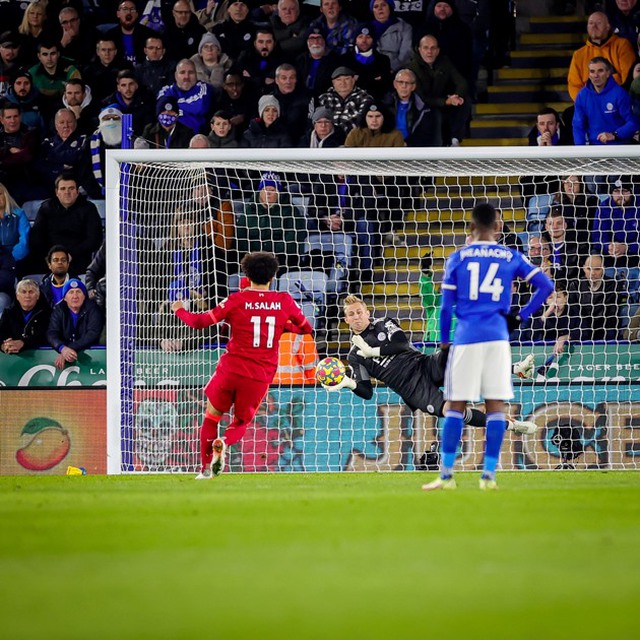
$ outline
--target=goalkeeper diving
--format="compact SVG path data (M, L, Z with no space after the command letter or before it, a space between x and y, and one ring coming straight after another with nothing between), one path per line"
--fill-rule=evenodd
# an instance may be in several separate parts
M403 330L393 318L371 319L370 309L359 296L350 295L345 298L343 305L345 320L353 334L352 345L348 358L353 377L345 376L339 384L332 386L322 385L328 392L347 388L363 399L370 399L373 395L372 377L381 381L398 394L412 411L419 410L438 417L443 417L448 405L441 390L444 380L448 350L437 351L432 354L424 354L414 347ZM477 409L466 408L463 423L482 428L486 425L486 414ZM534 358L532 354L513 366L513 373L523 378L530 378L534 369ZM534 422L508 420L507 430L526 435L534 434L537 428Z

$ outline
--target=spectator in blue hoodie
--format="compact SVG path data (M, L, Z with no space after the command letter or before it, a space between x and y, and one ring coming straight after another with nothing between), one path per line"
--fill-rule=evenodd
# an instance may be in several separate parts
M584 88L579 91L575 103L575 111L573 121L574 140L576 145L594 144L629 144L639 125L632 113L631 99L627 91L616 83L613 77L613 66L606 58L599 56L594 58L588 63L589 79Z

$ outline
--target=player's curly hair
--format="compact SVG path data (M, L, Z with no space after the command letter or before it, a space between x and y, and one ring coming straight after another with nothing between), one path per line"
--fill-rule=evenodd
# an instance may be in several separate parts
M259 251L246 254L242 259L240 265L242 270L252 283L263 285L268 284L276 275L280 266L277 257L272 253Z

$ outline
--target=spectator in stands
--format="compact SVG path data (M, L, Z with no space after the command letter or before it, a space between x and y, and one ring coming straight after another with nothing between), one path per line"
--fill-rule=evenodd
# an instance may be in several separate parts
M175 73L175 81L172 85L166 86L161 90L158 98L169 97L177 98L180 109L179 121L197 133L204 133L208 128L208 124L213 111L214 99L214 89L209 85L197 80L195 64L190 59L183 59L177 65Z
M317 105L330 109L334 115L334 126L342 131L346 136L356 124L357 117L362 111L365 105L372 101L372 97L365 91L357 86L358 77L349 67L339 66L332 74L332 88L318 98Z
M135 3L131 0L123 0L119 5L116 13L118 24L105 34L105 39L114 43L122 59L128 62L131 68L134 64L143 62L145 58L144 47L148 38L153 36L155 32L151 29L139 23L139 14Z
M310 95L306 88L299 86L296 68L288 63L283 63L276 69L275 78L275 86L271 92L280 104L281 120L293 141L299 140L306 130L309 120L309 109Z
M228 73L225 78L221 94L217 103L217 110L221 110L229 114L231 123L234 129L236 137L240 138L247 127L251 119L257 115L257 109L258 99L251 86L246 85L243 78L239 73Z
M401 132L394 125L394 120L384 107L375 102L371 102L365 106L358 119L356 127L349 132L345 141L345 147L402 147L407 146Z
M218 88L222 86L225 74L228 72L231 65L231 61L227 54L222 53L220 44L215 36L210 33L205 33L201 39L198 48L198 52L190 57L196 68L197 79Z
M47 339L50 345L58 354L54 363L56 368L62 370L66 365L75 363L78 359L78 353L93 346L98 345L104 324L104 316L96 303L88 298L86 288L82 281L76 278L72 278L63 286L63 300L53 308L47 332Z
M83 135L90 135L94 132L98 125L98 115L100 108L94 99L91 89L82 79L72 79L65 84L65 88L62 100L62 105L73 113L76 119L78 132Z
M43 278L40 287L43 297L51 308L58 304L63 297L63 287L70 278L69 270L72 259L71 255L63 245L54 245L49 248L45 260L49 272ZM34 266L41 268L39 263Z
M546 234L542 234L538 235L532 235L529 237L528 250L528 257L531 262L540 268L548 277L552 278L553 276L550 259L551 255L550 241Z
M239 255L258 250L272 252L278 257L281 268L288 269L297 267L305 235L305 219L295 211L284 193L279 175L269 172L263 174L254 200L246 205L244 212L239 215L236 222L237 236L237 246Z
M640 28L640 6L637 5L637 0L615 0L615 3L608 2L605 10L611 26L611 31L616 35L627 39L635 49L637 43L638 35Z
M388 57L390 62L391 71L395 73L409 62L412 52L413 33L411 25L395 15L395 0L370 0L369 6L373 17L371 24L376 40L376 48L378 52Z
M80 77L80 72L71 60L61 57L58 43L43 41L38 42L37 51L38 63L29 69L34 85L41 94L41 106L45 123L52 117L56 107L63 95L65 84L70 79Z
M624 177L611 184L611 195L596 210L591 239L593 250L604 256L604 263L606 267L637 267L639 263L640 249L640 208L634 186L630 178Z
M194 134L189 143L188 148L212 148L211 144L208 137L203 134Z
M622 282L604 275L604 262L602 256L593 254L586 258L582 268L584 277L580 279L578 285L569 295L570 335L571 342L602 340L617 340L619 306L622 301Z
M606 15L601 12L595 12L589 16L587 26L588 39L586 44L574 52L568 74L568 89L572 100L576 100L579 92L585 85L590 78L589 64L595 57L603 57L609 61L613 69L613 78L617 84L624 85L636 60L636 53L629 41L612 33L609 21Z
M61 28L61 32L59 40L61 56L73 61L78 68L93 55L95 43L97 35L94 29L88 25L75 8L71 6L66 6L61 9L58 16L58 20Z
M207 137L209 141L210 148L234 148L238 147L238 142L231 121L231 115L224 111L218 110L214 115L211 121L211 130Z
M73 258L70 268L72 274L84 274L93 254L101 245L103 238L102 221L94 204L88 201L85 196L80 195L76 178L63 173L56 180L54 197L47 200L40 206L30 235L30 252L33 259L37 261L43 260L51 246L57 244L65 244Z
M40 96L39 92L33 85L32 79L30 74L27 70L19 69L14 74L11 79L11 84L5 97L8 103L16 105L20 108L22 122L27 128L36 130L39 136L44 135L46 128L40 107Z
M210 238L201 232L200 226L195 214L181 211L177 211L174 216L170 237L163 248L164 259L162 261L161 285L164 297L160 305L158 321L160 328L160 348L166 352L175 352L200 346L203 338L184 328L180 330L180 324L170 309L170 305L177 300L189 301L191 311L204 311L212 307L224 297L216 296L215 281L215 263Z
M114 106L121 111L122 114L130 114L132 117L132 127L134 135L141 135L145 127L152 122L150 111L154 100L145 89L140 87L133 71L126 69L121 71L117 74L116 87L116 91L103 100L102 107Z
M16 265L27 257L29 245L28 241L30 230L30 225L25 213L17 204L4 184L0 183L0 315L10 303L14 292L14 283L17 270Z
M241 146L252 148L284 148L293 146L289 133L286 127L280 119L280 106L278 101L273 95L265 95L260 98L258 105L259 118L251 121L241 140Z
M197 6L204 5L202 8L196 9L196 14L200 22L205 28L207 31L211 31L213 27L226 19L228 7L230 3L229 0L207 0L207 3L197 2Z
M341 129L334 128L333 119L334 115L332 111L324 107L318 107L314 112L311 119L312 127L302 139L300 145L301 147L312 148L335 148L344 145L344 135Z
M465 79L469 87L473 86L475 79L472 74L473 42L471 28L461 20L457 13L454 0L436 2L427 12L427 16L423 25L415 34L417 42L424 35L433 35L437 40L442 54L446 55L456 69Z
M20 42L18 34L10 31L5 31L0 36L0 98L3 98L6 94L10 85L10 80L12 75L19 67L20 58L19 54L20 46Z
M165 24L165 29L163 33L167 48L167 54L170 59L176 60L180 60L184 58L189 58L198 52L200 40L206 33L206 29L200 24L196 15L192 12L190 4L188 0L178 0L173 6L171 16L171 20Z
M562 212L559 208L552 208L546 218L544 235L548 239L551 251L549 258L552 268L553 278L560 288L567 290L572 283L579 277L579 264L584 256L584 252L580 251L573 232L568 227Z
M76 117L70 109L64 108L57 112L54 119L55 127L55 134L47 138L41 143L39 155L35 167L42 181L38 186L34 185L34 192L30 199L34 199L41 193L43 198L50 197L54 191L56 178L64 171L70 172L82 181L81 177L84 172L83 161L85 157L84 145L86 137L78 132Z
M437 147L442 146L442 134L441 115L439 110L427 107L422 99L416 92L416 76L410 69L401 69L396 73L393 83L394 90L385 97L384 104L390 109L390 114L395 122L395 128L401 132L407 146L414 147Z
M496 229L497 227L496 240L498 243L516 250L523 253L523 248L522 243L518 236L504 220L502 209L496 208Z
M242 52L237 61L237 67L244 77L246 82L251 83L259 95L270 89L275 82L275 72L278 66L285 61L276 46L275 38L269 27L258 27L252 47Z
M15 295L16 301L13 306L2 313L0 320L0 348L4 354L18 354L25 350L29 350L47 346L46 335L49 323L51 311L46 301L41 295L38 285L33 279L23 279L18 282L15 288Z
M157 121L146 126L141 137L135 141L135 148L189 148L189 143L194 135L194 131L179 121L179 104L175 97L159 98L156 107Z
M572 129L571 122L568 127L564 125L560 116L556 110L551 107L543 107L538 113L536 117L536 122L530 131L528 137L528 142L529 146L542 146L573 145Z
M328 182L323 183L322 193L315 193L311 200L310 215L307 221L309 232L329 233L332 237L336 234L346 234L350 236L350 245L355 243L358 262L358 269L347 274L353 282L356 275L363 282L373 282L373 261L376 248L380 246L379 220L369 218L367 209L361 206L362 201L357 194L358 185L354 184L345 176L332 176ZM336 279L341 279L340 274L335 274ZM335 255L339 262L341 256ZM349 258L353 254L350 249Z
M446 146L459 146L466 133L467 128L471 115L471 102L468 98L468 86L466 81L446 56L441 55L437 39L433 36L427 35L422 37L409 66L416 76L417 84L417 92L428 107L440 109L443 120L442 138Z
M640 342L640 307L639 305L634 314L631 318L627 327L624 332L624 339L634 342Z
M20 108L16 105L6 102L0 109L0 179L12 193L17 202L21 204L29 198L32 185L31 169L37 155L38 141L37 131L28 129L22 122Z
M553 354L557 356L563 353L565 345L569 338L569 329L570 321L569 316L568 295L565 289L557 288L548 297L544 306L532 316L530 324L531 330L531 340L536 342L541 341L554 341Z
M222 47L222 51L228 55L231 60L235 62L243 51L247 50L251 45L255 37L255 27L249 19L249 8L245 1L241 0L236 0L228 4L228 17L223 21L214 26L211 32L216 36Z
M86 83L91 87L93 99L97 104L101 104L104 99L116 90L116 82L119 71L123 68L129 68L128 64L124 65L119 61L117 56L118 52L117 46L113 40L105 38L100 38L96 44L96 54L90 63L83 68L82 75Z
M107 149L121 148L123 131L122 126L122 112L114 106L109 106L102 109L100 113L98 129L87 140L84 151L87 158L87 166L91 165L91 174L84 186L90 197L99 198L104 198L105 188L105 153Z
M35 0L26 6L18 31L22 37L21 56L25 64L32 65L37 62L37 41L45 34L46 18L45 8L47 3L39 0Z
M103 242L93 258L87 269L85 276L85 284L89 299L94 300L99 307L104 311L106 306L106 253L105 242Z
M374 48L375 44L373 28L365 22L355 27L353 47L343 56L343 64L354 71L358 77L358 85L376 99L381 99L391 88L391 72L389 59Z
M134 68L136 75L141 83L152 95L157 96L159 92L163 87L172 83L174 77L176 62L167 57L163 39L159 34L157 34L148 38L144 47L145 58L141 63L137 63Z
M595 57L589 63L589 79L584 88L579 91L575 101L575 111L573 121L574 140L576 145L593 144L625 144L630 142L638 129L638 122L632 112L631 98L626 90L616 83L612 76L613 70L610 62L602 57Z
M331 76L333 72L340 64L340 56L327 48L323 31L319 26L308 31L306 39L307 50L300 54L296 59L295 63L304 86L316 97L327 91L331 86Z
M339 55L343 55L347 52L353 41L354 37L354 33L357 23L355 19L343 11L340 0L321 0L320 5L320 11L321 15L311 22L310 28L318 27L323 30L326 45L329 50L333 51Z
M582 246L588 246L591 236L593 222L599 201L597 196L585 192L584 184L580 176L570 175L563 178L561 184L561 190L556 195L554 204L560 208L569 228L574 230L578 244Z
M277 4L277 11L270 16L269 21L277 43L281 51L288 61L292 61L306 49L305 42L305 37L309 23L309 19L301 14L298 0L279 0Z

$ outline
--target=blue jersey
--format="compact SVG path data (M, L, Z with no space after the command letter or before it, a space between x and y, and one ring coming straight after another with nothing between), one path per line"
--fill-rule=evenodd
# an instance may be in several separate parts
M444 320L441 324L441 342L449 343L451 313L449 308L454 307L458 323L455 331L454 344L458 345L509 339L506 321L504 315L510 312L512 293L512 284L518 277L528 281L536 274L540 273L540 269L529 262L525 256L517 251L494 242L479 241L458 250L449 257L446 264L445 275L442 283Z

